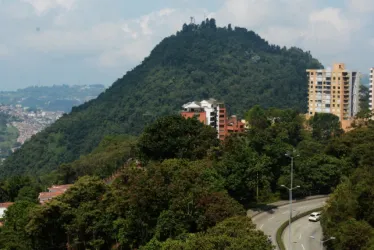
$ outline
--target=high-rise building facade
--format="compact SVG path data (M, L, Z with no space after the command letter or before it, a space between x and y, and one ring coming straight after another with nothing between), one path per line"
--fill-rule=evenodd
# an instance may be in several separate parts
M334 64L332 69L307 69L309 90L308 97L308 115L312 116L316 113L330 113L338 116L343 125L357 114L359 110L359 99L360 77L360 73L355 71L350 71L345 68L345 64L341 63Z
M214 127L217 131L217 135L220 140L224 140L229 133L243 132L245 129L245 124L237 119L236 116L228 117L226 107L223 103L218 102L214 99L210 99L208 100L204 100L200 102L195 101L187 103L182 106L183 108L181 115L186 118L197 118L201 122L207 125Z
M373 79L374 68L370 68L369 85L369 108L372 112L373 111L374 105L374 88L373 83L374 77Z

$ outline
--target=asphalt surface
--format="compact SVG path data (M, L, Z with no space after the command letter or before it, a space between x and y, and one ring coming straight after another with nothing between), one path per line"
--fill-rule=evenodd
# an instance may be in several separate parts
M263 231L267 235L271 236L273 244L278 249L276 242L276 233L281 224L289 219L289 205L283 205L285 206L276 207L268 211L259 214L253 217L252 220L256 225L256 228ZM293 204L293 216L296 216L297 214L323 206L327 198L320 198L316 199L301 201ZM318 241L316 239L317 243L318 245Z
M308 219L309 215L299 219L293 222L291 229L292 230L291 234L292 250L317 250L322 249L320 244L320 240L322 237L322 229L319 222L309 222ZM288 249L289 235L289 226L285 230L282 238L286 248Z

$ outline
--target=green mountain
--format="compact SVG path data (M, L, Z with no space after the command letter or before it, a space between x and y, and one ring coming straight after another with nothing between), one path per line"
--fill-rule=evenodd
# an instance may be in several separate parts
M72 161L92 151L106 135L125 134L139 134L145 125L159 116L177 113L183 104L192 100L215 98L228 103L231 112L243 116L244 112L256 104L266 107L293 108L305 112L307 108L307 77L305 72L306 68L322 68L322 65L308 53L294 47L288 48L271 45L252 31L237 27L233 29L231 25L221 28L216 27L215 19L205 21L199 25L192 24L183 26L182 30L171 36L164 39L139 66L128 72L97 98L73 109L70 114L64 116L54 124L35 136L4 162L0 170L0 177L28 173L34 175L48 173L62 163Z

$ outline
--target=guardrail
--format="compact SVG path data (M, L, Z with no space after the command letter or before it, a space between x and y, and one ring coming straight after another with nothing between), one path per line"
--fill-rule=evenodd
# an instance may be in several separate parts
M278 246L280 250L287 250L284 245L282 238L282 236L283 232L288 225L289 225L289 221L285 221L278 229L276 235L276 241ZM308 215L311 213L315 212L320 211L324 208L323 207L319 207L299 214L294 217L292 217L291 222L292 223L295 221Z

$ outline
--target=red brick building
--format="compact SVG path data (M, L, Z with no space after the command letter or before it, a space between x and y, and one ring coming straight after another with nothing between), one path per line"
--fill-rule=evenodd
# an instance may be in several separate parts
M201 122L207 125L214 127L217 131L217 135L220 140L223 140L231 133L245 132L245 124L237 119L237 117L235 116L228 117L226 106L222 103L218 102L214 99L210 99L208 100L204 100L200 102L194 101L183 105L183 111L181 111L181 115L186 118L196 118Z

